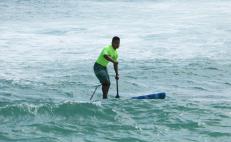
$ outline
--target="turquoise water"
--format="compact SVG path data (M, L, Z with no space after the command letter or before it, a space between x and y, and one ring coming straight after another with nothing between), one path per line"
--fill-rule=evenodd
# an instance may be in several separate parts
M7 142L15 141L20 142L116 142L161 142L165 141L178 142L229 142L231 137L231 26L231 1L227 0L123 0L114 1L98 0L53 0L1 0L0 5L0 123L0 142ZM112 83L108 100L103 100L99 88L91 103L89 99L95 86L99 84L93 72L93 65L102 47L110 43L111 39L115 34L121 37L120 57L119 61L120 71L119 89L121 98L115 99L116 92L115 81L113 77L114 73L111 64L109 68ZM135 96L149 94L155 92L166 92L168 97L164 100L133 100L128 98Z

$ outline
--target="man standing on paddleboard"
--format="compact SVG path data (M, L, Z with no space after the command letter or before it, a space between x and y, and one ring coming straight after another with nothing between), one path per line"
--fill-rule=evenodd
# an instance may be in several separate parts
M104 47L96 61L94 65L94 72L96 76L102 85L103 99L107 99L108 92L110 87L110 80L107 68L108 63L111 62L113 63L115 72L116 73L115 78L117 80L119 80L118 67L118 49L120 45L120 38L116 36L112 38L112 43L109 45L105 47Z

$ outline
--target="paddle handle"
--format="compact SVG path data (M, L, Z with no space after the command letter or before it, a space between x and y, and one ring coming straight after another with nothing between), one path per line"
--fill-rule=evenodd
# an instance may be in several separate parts
M116 89L117 91L116 98L119 98L120 97L119 94L118 81L118 79L116 79Z

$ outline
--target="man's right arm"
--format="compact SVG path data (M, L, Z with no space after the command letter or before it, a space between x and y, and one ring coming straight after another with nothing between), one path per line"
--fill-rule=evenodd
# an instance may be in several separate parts
M109 55L104 55L104 58L110 62L112 62L114 64L118 64L118 62L113 60Z
M118 62L113 60L110 56L106 55L104 55L104 58L110 62L112 62L114 66L114 69L116 74L115 78L118 80L119 79L118 68Z

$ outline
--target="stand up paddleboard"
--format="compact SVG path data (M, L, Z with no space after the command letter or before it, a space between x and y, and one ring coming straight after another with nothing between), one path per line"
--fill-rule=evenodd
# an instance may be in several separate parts
M146 95L138 96L130 98L132 99L165 99L166 95L166 93L164 92L160 92L162 93L157 93ZM98 87L102 86L101 85L97 85L94 87L96 87L93 93L90 98L91 101ZM119 98L118 87L118 81L116 82L117 86L117 93L116 98Z
M166 95L166 93L162 92L161 93L157 93L153 94L145 95L134 97L131 98L133 99L165 99Z

